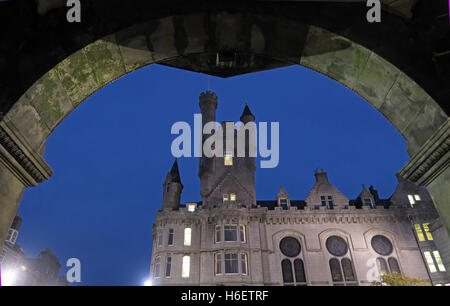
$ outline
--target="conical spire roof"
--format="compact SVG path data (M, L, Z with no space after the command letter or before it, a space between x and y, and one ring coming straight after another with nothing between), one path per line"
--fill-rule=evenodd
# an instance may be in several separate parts
M172 182L176 182L181 184L181 180L178 165L177 160L176 158L171 169L169 173L170 173L171 178L170 181Z
M240 118L241 118L241 121L243 121L243 117L244 118L248 116L252 117L253 118L252 120L256 119L255 118L255 117L252 113L247 104L246 104L242 114Z

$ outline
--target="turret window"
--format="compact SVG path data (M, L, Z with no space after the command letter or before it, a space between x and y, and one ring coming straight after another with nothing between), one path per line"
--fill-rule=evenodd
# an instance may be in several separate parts
M174 229L169 229L168 241L168 245L171 246L173 245L174 241Z
M233 154L229 152L226 152L224 158L224 165L227 166L232 166L233 164Z
M422 242L428 240L433 240L433 237L431 232L429 228L429 223L426 223L422 224L422 226L419 224L414 224L414 227L416 231L417 236L420 242ZM422 232L422 228L423 226L423 230Z
M440 272L445 272L446 270L444 265L440 256L440 253L437 251L433 251L433 255L437 264L438 268Z
M229 201L229 195L227 194L223 194L223 202Z
M235 202L236 200L236 194L232 193L230 195L230 201L231 201Z
M191 228L185 228L184 231L184 245L186 246L190 246L191 244Z
M433 237L431 232L429 228L429 223L424 223L423 226L423 228L425 232L427 239L428 240L433 240Z

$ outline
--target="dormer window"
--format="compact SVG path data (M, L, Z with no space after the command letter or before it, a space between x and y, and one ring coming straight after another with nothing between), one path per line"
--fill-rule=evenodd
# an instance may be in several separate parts
M372 208L374 208L372 201L370 198L364 198L363 201L364 205L366 205Z
M409 194L408 197L409 202L412 208L415 203L416 205L416 201L420 201L421 199L419 195L417 194Z
M286 198L280 198L279 200L279 204L282 208L283 210L287 210L288 208L288 199Z
M196 203L189 203L187 206L189 212L195 212L196 208Z
M231 201L235 202L236 200L236 194L232 193L230 195L230 201Z
M224 158L224 165L227 166L232 166L233 164L233 154L230 152L226 152Z
M322 206L326 206L326 200L325 196L321 196L321 202Z
M334 204L333 201L332 196L328 196L328 207L329 209L333 209L334 208Z

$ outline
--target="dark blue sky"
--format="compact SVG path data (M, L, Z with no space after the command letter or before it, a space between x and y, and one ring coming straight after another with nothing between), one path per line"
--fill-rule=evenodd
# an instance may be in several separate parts
M198 95L207 88L209 76L157 65L145 67L118 80L93 95L64 120L47 141L45 158L56 173L47 182L26 191L19 212L23 217L23 224L18 242L29 256L36 256L48 246L63 263L62 273L66 271L65 263L68 258L78 257L82 265L82 285L141 285L148 275L151 252L151 231L155 213L160 208L162 197L162 183L173 161L170 150L171 141L177 136L169 134L172 124L177 121L186 121L193 124L193 113L199 113ZM210 77L211 88L219 96L217 120L238 120L247 101L257 121L280 121L280 163L276 169L256 169L256 193L258 199L275 199L281 183L293 199L305 199L314 182L313 170L318 167L327 171L330 181L349 198L353 199L360 193L362 183L375 186L382 197L389 197L397 184L394 174L407 162L406 142L385 118L356 94L331 79L300 66L285 68L225 79ZM196 158L183 158L178 161L184 186L182 201L200 201Z

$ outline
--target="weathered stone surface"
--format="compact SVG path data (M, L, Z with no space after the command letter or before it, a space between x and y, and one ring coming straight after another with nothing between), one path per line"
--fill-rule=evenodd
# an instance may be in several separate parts
M374 53L371 53L367 63L359 76L357 81L352 89L365 99L371 103L371 105L378 109L384 102L387 95L400 73L400 71L391 64Z
M152 53L148 50L147 46L146 37L142 35L130 39L121 43L119 46L120 50L125 66L126 72L130 72L136 69L149 64L153 63Z
M85 48L85 53L89 63L94 72L98 86L102 87L126 73L125 65L123 63L119 48L116 42L114 35L110 35L91 44Z
M366 64L371 52L363 47L353 44L344 38L322 29L311 26L309 32L304 54L301 60L300 64L309 67L322 73L334 79L340 83L352 89L355 83Z
M156 30L149 35L149 39L151 43L150 47L153 55L153 59L156 61L176 56L178 54L175 43L175 31L173 22L173 18L165 18L159 21L158 21Z
M29 104L28 98L24 96L14 106L7 115L6 119L10 122L22 133L23 137L27 140L30 145L32 149L38 151L45 141L50 134L50 130L48 128L45 124L41 124L41 120L39 115L35 108Z
M89 64L84 50L79 50L70 56L55 67L61 81L62 86L69 97L73 107L76 107L98 88L98 85L93 70Z
M426 92L404 74L400 74L386 97L385 101L380 108L380 110L400 132L403 132L410 122L415 119L420 110L423 108L428 98Z
M402 133L408 141L407 146L407 150L410 155L411 156L420 149L429 138L445 123L448 118L439 106L429 97L427 102L423 104L423 108L419 111L419 115L414 118L409 125L406 130Z

